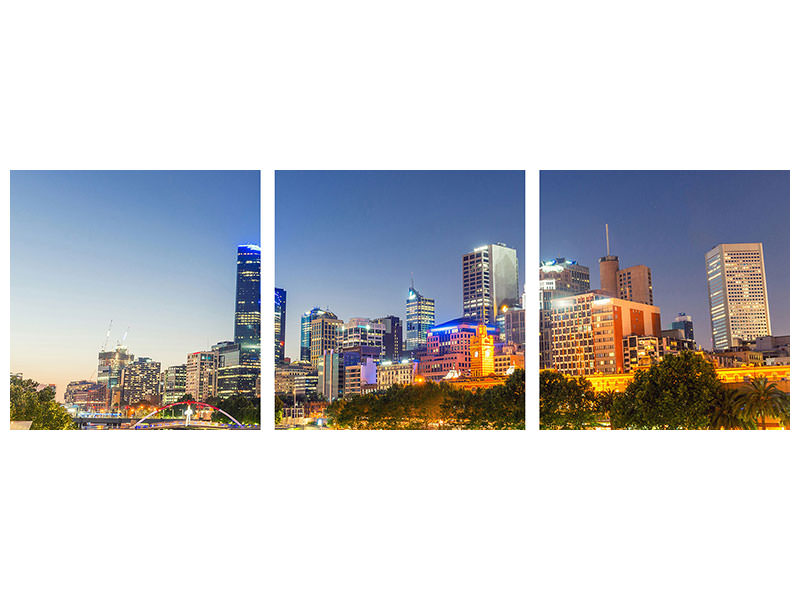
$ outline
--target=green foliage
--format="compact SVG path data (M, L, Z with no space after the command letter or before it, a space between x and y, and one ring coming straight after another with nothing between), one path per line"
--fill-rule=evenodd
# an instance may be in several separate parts
M612 408L611 415L612 426L617 429L705 429L711 425L712 410L722 394L722 386L716 375L712 364L697 354L687 351L676 355L669 355L648 370L638 371L626 390Z
M244 395L235 394L225 399L219 398L210 398L207 403L220 409L228 413L244 425L260 425L260 398L255 398ZM220 412L215 411L212 417L213 421L229 423L230 419Z
M523 369L518 369L501 385L473 392L443 383L439 384L429 382L422 385L402 386L393 386L384 392L350 397L334 401L327 409L329 426L334 428L355 429L524 429L525 374Z
M770 383L764 378L757 378L750 381L749 385L742 389L736 403L736 408L740 410L745 418L755 423L760 421L760 429L766 429L766 421L768 417L776 418L785 425L788 424L789 412L789 396L779 390L776 383Z
M52 389L46 388L37 392L38 383L30 379L22 380L12 378L10 392L10 421L32 421L31 429L40 430L55 430L78 429L67 410L54 400L54 393Z
M598 400L589 382L584 378L573 378L551 370L545 370L540 373L540 429L590 429L598 427L600 423L598 417L604 408Z
M751 429L755 429L755 424L752 420L745 418L744 413L738 405L741 400L742 395L739 390L724 389L721 394L712 400L709 424L709 429L728 430Z

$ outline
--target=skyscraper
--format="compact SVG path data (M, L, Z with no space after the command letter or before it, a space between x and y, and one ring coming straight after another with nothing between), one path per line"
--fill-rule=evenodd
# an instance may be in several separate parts
M315 318L311 323L310 344L310 359L312 364L316 364L319 358L328 350L337 351L341 337L341 332L342 322L332 313L327 312Z
M205 401L213 395L214 375L214 352L202 351L191 353L187 356L186 371L186 386L185 393L191 395L195 401Z
M286 290L279 288L275 288L275 307L274 311L275 325L275 363L278 364L284 362L285 352L285 338L286 304Z
M238 246L237 261L236 307L235 317L234 343L239 345L238 361L240 368L237 372L239 376L236 382L236 386L240 393L251 395L259 395L260 375L260 271L261 250L259 246L246 244ZM189 376L187 367L187 393ZM213 352L212 355L212 370L213 368Z
M426 298L415 289L413 286L409 288L409 294L406 300L406 350L414 350L425 346L427 338L427 332L434 325L435 313L435 303L434 299Z
M163 379L162 402L164 405L176 402L182 398L186 392L186 365L169 366L164 373Z
M653 293L652 278L650 269L644 265L638 265L617 271L617 280L616 297L621 299L640 303L653 305Z
M300 338L300 361L311 361L311 324L314 319L323 316L334 319L338 318L333 313L323 310L318 307L314 307L309 311L305 312L301 317Z
M671 324L671 329L677 329L683 331L685 340L694 340L694 336L693 321L691 316L684 313L680 313Z
M552 260L542 261L539 268L539 304L540 336L539 340L540 360L540 368L553 368L552 353L552 316L551 312L553 301L559 298L571 296L588 292L590 287L590 281L589 268L579 264L575 261L563 258L557 258ZM603 266L601 262L601 276L603 271Z
M472 252L462 255L463 313L465 317L481 320L485 323L494 323L503 305L510 306L519 304L519 284L517 251L501 243L497 243L475 248Z
M713 346L717 350L723 350L738 346L743 342L754 341L758 336L771 336L771 328L762 243L737 243L735 244L719 244L705 254Z
M241 344L243 350L253 352L258 355L260 348L260 267L261 251L259 245L239 245L237 259L236 302L235 319L234 342Z
M146 401L155 402L158 397L159 387L159 377L162 364L146 357L141 357L126 365L122 371L120 384L122 391L122 402L128 406Z
M402 324L399 317L389 315L383 318L375 319L375 323L382 323L385 329L384 341L383 345L384 349L384 353L383 357L389 360L398 361L403 348L403 341Z

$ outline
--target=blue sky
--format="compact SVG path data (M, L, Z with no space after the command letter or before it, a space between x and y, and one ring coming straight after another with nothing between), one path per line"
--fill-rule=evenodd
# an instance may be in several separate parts
M763 242L773 336L789 334L789 171L617 171L593 172L545 171L540 174L540 250L542 259L560 257L571 258L589 267L592 288L600 288L598 259L606 253L604 224L609 223L611 255L619 255L621 269L642 263L651 268L655 303L661 308L662 324L666 329L679 311L693 316L696 338L704 348L711 348L709 312L704 260L705 253L718 243Z
M114 319L109 347L130 327L126 343L135 356L149 356L166 366L185 363L187 353L208 348L218 341L232 339L235 301L236 250L239 243L260 243L260 176L258 171L226 172L194 171L103 171L15 172L11 176L11 370L44 383L57 383L60 398L68 381L93 378L109 321Z
M466 252L486 243L502 242L518 250L521 294L524 281L524 171L281 171L276 173L276 286L287 290L287 355L296 360L299 356L299 321L302 313L315 306L327 307L343 319L354 317L377 317L393 314L405 320L405 300L413 271L416 289L436 301L436 321L442 322L462 315L461 256Z

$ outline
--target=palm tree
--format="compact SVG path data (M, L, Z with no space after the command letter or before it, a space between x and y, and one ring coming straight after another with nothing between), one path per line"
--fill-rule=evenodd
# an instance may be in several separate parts
M761 429L766 429L766 416L774 417L782 421L785 417L788 403L784 404L782 393L777 387L776 383L768 383L767 378L756 378L750 381L750 385L743 390L743 395L736 404L736 408L740 409L743 417L757 422L760 418L761 424Z
M714 399L710 416L709 429L723 429L727 430L740 429L755 429L755 421L743 417L743 409L739 406L743 398L743 394L738 390L724 389L722 393Z

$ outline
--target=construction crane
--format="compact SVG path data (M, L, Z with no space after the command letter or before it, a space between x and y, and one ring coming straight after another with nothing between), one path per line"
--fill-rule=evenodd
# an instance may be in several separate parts
M109 323L104 343L101 350L103 352L107 351L106 350L108 341L110 336L110 332L112 327L113 322L113 318Z

